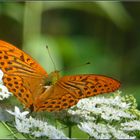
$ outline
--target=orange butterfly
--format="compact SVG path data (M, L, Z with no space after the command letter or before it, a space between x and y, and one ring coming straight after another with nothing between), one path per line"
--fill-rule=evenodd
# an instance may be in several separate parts
M11 92L24 104L26 108L30 108L33 111L50 111L48 112L54 111L58 111L64 109L66 109L74 105L82 98L84 98L104 93L107 93L112 92L116 90L120 87L120 83L118 81L108 77L99 75L89 74L85 74L69 76L60 77L59 75L59 71L55 71L51 73L48 75L46 71L31 57L24 52L20 50L14 46L6 42L2 41L0 41L0 69L4 72L4 76L3 79L5 85L9 90Z

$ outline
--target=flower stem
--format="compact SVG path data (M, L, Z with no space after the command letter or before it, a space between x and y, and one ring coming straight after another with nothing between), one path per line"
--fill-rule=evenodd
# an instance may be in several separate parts
M72 135L72 126L70 124L68 127L68 135L70 139Z

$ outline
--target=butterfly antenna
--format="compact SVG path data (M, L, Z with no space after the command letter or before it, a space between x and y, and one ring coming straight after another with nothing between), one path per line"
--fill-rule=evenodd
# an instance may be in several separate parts
M65 67L59 71L65 70L68 70L79 67L91 64L90 62L86 62L86 63L74 66L70 67Z
M56 72L56 66L52 57L49 50L49 48L46 44L46 48L48 51L48 53L53 65Z

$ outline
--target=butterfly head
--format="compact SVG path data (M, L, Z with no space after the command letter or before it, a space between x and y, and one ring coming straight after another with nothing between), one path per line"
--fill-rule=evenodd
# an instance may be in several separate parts
M45 84L46 86L53 85L58 81L59 78L60 80L60 76L59 71L53 71L55 72L51 72L48 76L45 81Z

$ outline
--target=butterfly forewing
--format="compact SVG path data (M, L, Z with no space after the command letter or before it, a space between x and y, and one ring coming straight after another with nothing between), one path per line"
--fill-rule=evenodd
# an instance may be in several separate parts
M42 90L41 84L45 83L44 82L44 76L46 79L47 75L47 74L43 68L32 58L24 52L20 50L14 46L6 42L2 41L0 41L0 68L4 73L4 75L3 80L5 85L6 85L10 92L14 93L14 94L26 107L30 107L33 104L35 96L37 96Z
M118 81L108 77L100 75L95 75L89 74L91 75L83 75L69 76L65 76L63 77L59 80L57 82L54 86L52 86L39 97L36 102L35 109L37 111L47 110L48 111L56 111L68 108L76 104L80 99L97 95L99 94L112 92L116 90L120 87L120 82L118 82Z

